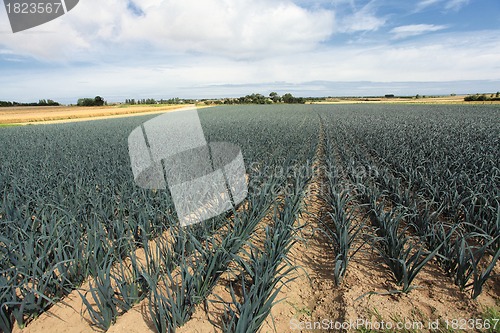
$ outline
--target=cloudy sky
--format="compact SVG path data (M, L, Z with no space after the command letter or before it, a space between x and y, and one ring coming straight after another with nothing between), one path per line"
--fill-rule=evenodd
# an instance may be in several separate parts
M13 34L10 27L5 7L0 5L0 100L33 101L43 98L49 98L65 103L75 103L78 97L101 95L109 101L122 101L127 98L196 98L238 96L254 92L267 94L271 91L305 96L373 95L391 93L407 95L494 92L500 90L500 1L492 0L242 0L80 0L79 4L65 15L39 27Z

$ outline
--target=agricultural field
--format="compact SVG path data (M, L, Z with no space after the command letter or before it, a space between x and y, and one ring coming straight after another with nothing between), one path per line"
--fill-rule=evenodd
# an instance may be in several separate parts
M100 119L135 115L161 113L181 108L186 105L167 105L159 104L157 105L118 105L95 107L65 106L43 106L45 107L34 106L8 107L0 108L0 127L9 124L18 124L47 123L58 123L72 121L86 121L98 118Z
M303 331L500 332L500 107L496 105L435 105L337 104L315 105L229 106L198 110L207 142L225 141L238 145L243 153L249 190L247 199L235 209L197 225L180 228L170 191L140 189L134 182L126 139L132 130L156 116L152 115L59 124L0 128L0 332L282 332Z

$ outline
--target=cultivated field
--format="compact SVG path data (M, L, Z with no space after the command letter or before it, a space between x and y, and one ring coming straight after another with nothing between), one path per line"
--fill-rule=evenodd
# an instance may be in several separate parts
M47 123L54 123L72 121L86 121L95 118L103 118L122 117L125 115L150 114L166 112L188 106L186 105L119 105L115 106L91 107L60 106L52 107L16 107L0 108L0 124L23 124L38 123L42 122Z
M322 102L315 102L315 104L332 104L347 103L378 104L382 103L387 104L444 104L448 105L452 104L456 105L461 104L475 105L473 104L485 105L500 104L500 101L483 101L465 102L464 99L467 95L457 95L451 96L419 96L419 98L413 97L392 97L388 98L382 97L338 97L326 98L326 100Z
M198 110L207 141L227 141L242 147L249 185L249 196L236 210L194 226L180 229L170 193L166 191L143 190L134 185L127 145L128 133L155 115L59 124L0 128L0 331L7 332L300 332L340 331L365 332L500 332L500 109L498 105L432 105L342 104L334 105L287 105L218 107Z

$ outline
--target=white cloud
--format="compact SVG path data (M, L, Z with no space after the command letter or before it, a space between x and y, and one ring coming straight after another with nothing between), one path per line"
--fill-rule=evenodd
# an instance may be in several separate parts
M5 20L0 20L0 31L6 31L0 35L0 45L17 54L38 59L49 62L65 62L90 60L92 53L98 52L99 45L105 42L105 38L112 37L109 32L110 28L119 25L120 18L126 10L126 5L118 0L111 0L100 3L93 0L81 1L70 13L40 26L14 34L10 32L10 28L5 11L0 8L0 17L5 15ZM110 38L111 44L114 38Z
M77 56L79 52L99 53L101 48L108 48L112 46L126 50L128 46L143 47L147 44L164 51L185 52L193 51L210 54L219 54L232 57L252 58L284 53L307 51L328 38L333 33L334 21L334 12L320 9L312 10L301 7L288 0L206 0L202 2L193 0L178 1L174 0L146 0L135 4L145 15L139 16L127 7L127 2L118 0L86 0L79 3L77 7L63 17L29 31L13 34L0 34L0 44L18 53L45 59L66 59ZM0 30L9 30L8 23L4 22L0 26Z
M466 5L469 4L470 0L421 0L416 6L416 12L422 11L428 7L438 4L442 4L442 5L446 11L450 11L451 10L455 11L459 10Z
M387 20L386 18L379 17L377 16L373 7L373 2L370 2L359 10L355 10L353 14L346 17L339 22L339 26L337 28L339 31L351 33L354 32L375 31L384 26Z
M333 13L323 10L309 11L290 2L256 0L239 0L235 1L213 0L207 0L203 2L192 0L186 0L182 2L174 1L164 1L157 6L143 9L146 15L137 19L128 18L124 25L122 38L131 38L140 41L148 40L151 44L164 48L202 52L240 57L261 57L284 52L299 52L310 49L322 41L326 40L333 32Z
M417 12L422 10L426 8L434 5L442 1L443 0L421 0L416 6L416 10Z
M446 3L445 8L445 9L450 10L459 10L470 2L470 0L450 0Z
M314 5L312 9L302 0L302 7L289 0L207 0L203 2L164 0L138 0L134 2L144 15L138 15L127 8L127 0L85 0L66 15L47 24L25 32L11 34L7 21L3 20L4 10L0 5L0 55L5 65L6 59L20 59L30 63L32 57L52 63L49 69L39 63L32 66L36 71L23 70L21 66L3 67L0 77L0 99L33 100L48 98L59 100L66 96L73 103L78 97L102 95L111 100L142 97L198 97L223 96L226 90L213 88L241 84L251 87L255 83L282 81L294 84L310 81L424 81L489 80L500 79L500 31L457 32L443 31L448 26L428 24L402 25L391 30L387 39L385 25L390 16L380 18L374 1L356 9L353 0L333 0L332 4L340 4L334 12ZM334 32L359 33L366 37L363 42L336 44L335 38L329 39ZM438 0L424 0L419 3L428 6L438 4ZM442 32L413 39L407 38L436 31ZM458 1L440 0L439 5L444 6ZM378 30L382 33L363 33ZM205 87L212 89L203 94Z
M328 81L424 82L474 80L499 80L500 31L481 31L472 33L447 33L422 40L409 40L394 46L387 41L376 46L354 45L326 48L321 51L287 54L247 61L204 55L186 55L175 60L175 65L162 59L132 62L122 65L116 64L112 65L106 64L80 68L56 69L49 75L44 72L3 73L0 77L0 99L33 100L48 98L65 101L61 97L71 98L68 102L75 102L78 97L101 95L112 101L122 101L126 98L151 97L198 97L227 96L228 91L235 95L250 93L254 84L265 82L286 82L297 85L297 95L303 82L323 80ZM228 85L246 85L239 90L223 88ZM255 84L255 92L263 92L259 86ZM25 92L32 92L28 97Z
M434 38L430 37L424 40L409 40L394 46L388 42L373 46L366 46L354 45L334 48L313 54L298 55L287 59L288 66L278 59L266 62L266 67L270 67L280 75L268 77L269 81L280 80L296 83L319 80L338 81L373 81L384 82L480 80L500 80L500 67L497 62L500 57L500 35L498 31L481 31L472 33L454 33L444 34Z
M394 35L393 38L396 39L401 39L405 38L419 35L427 33L432 32L443 30L447 28L447 25L420 24L416 24L414 25L407 25L401 26L394 28L389 32Z

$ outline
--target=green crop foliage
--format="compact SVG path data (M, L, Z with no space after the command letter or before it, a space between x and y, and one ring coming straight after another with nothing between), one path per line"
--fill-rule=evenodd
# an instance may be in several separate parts
M416 275L432 259L462 288L476 298L491 278L492 266L498 260L500 241L500 145L498 107L485 105L436 106L422 105L281 105L254 106L242 105L199 110L200 118L208 142L227 141L241 146L249 181L249 197L238 209L193 228L179 230L174 205L168 192L143 190L134 184L129 162L127 136L135 128L155 115L54 125L1 127L0 133L0 330L10 332L15 325L26 326L67 294L78 289L90 275L94 279L87 295L97 305L86 309L99 327L106 328L124 311L143 299L149 299L149 309L158 331L173 330L190 318L193 306L206 301L223 273L233 264L241 268L241 275L232 288L243 292L248 302L226 304L226 330L255 331L261 326L277 297L275 292L288 271L281 268L294 235L292 224L300 212L306 186L313 176L312 167L321 133L326 145L323 166L327 172L324 197L332 224L324 225L336 260L332 277L339 285L349 269L349 262L370 231L352 215L371 210L372 226L378 228L376 245L397 282L408 291ZM265 215L273 214L274 221L267 231L264 251L241 252ZM142 247L147 255L144 265L135 262L133 252ZM384 215L383 207L389 207L403 215ZM166 290L163 286L175 283L177 287ZM275 259L264 263L266 255ZM165 231L174 236L167 240Z

